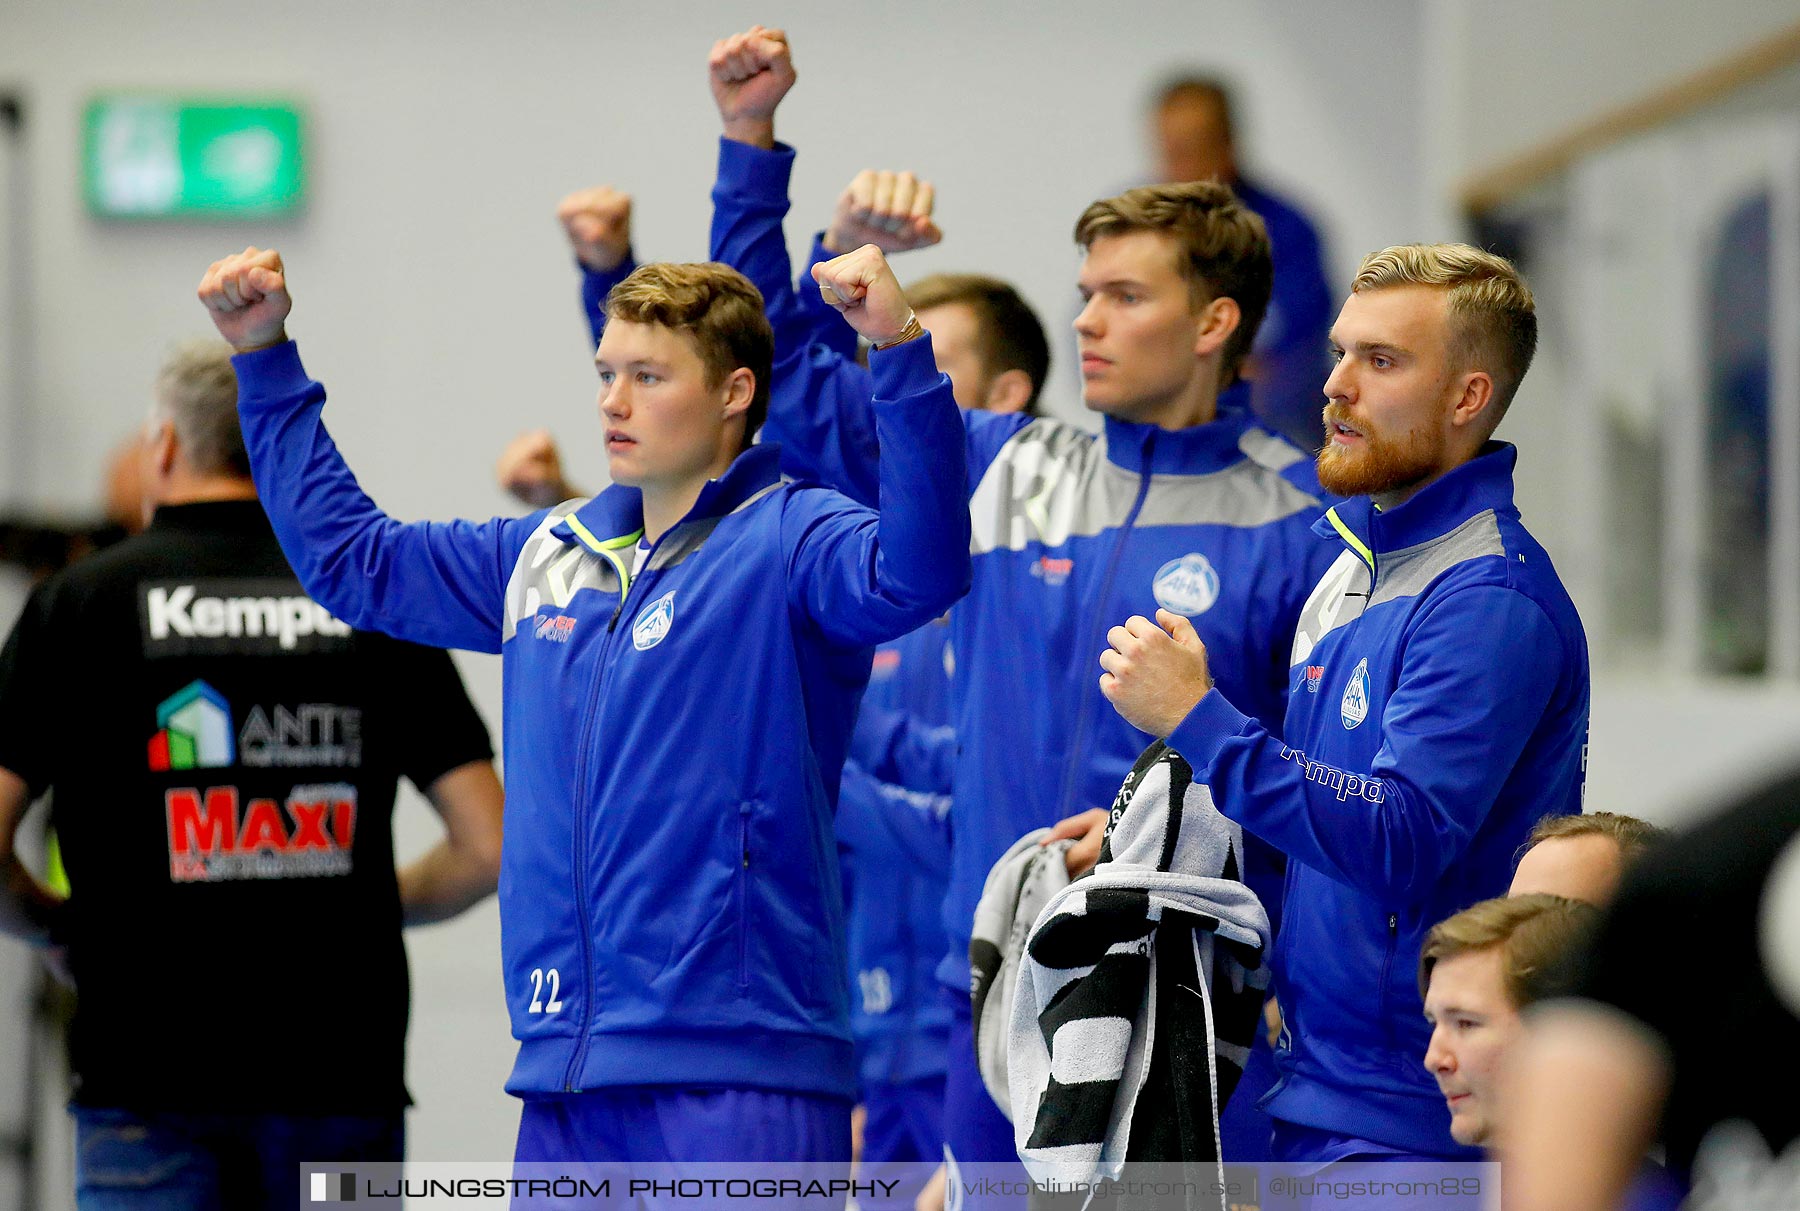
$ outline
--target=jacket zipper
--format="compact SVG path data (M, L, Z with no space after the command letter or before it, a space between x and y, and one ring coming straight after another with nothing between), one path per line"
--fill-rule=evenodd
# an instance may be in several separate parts
M1387 918L1387 940L1378 993L1377 1012L1383 1024L1383 1040L1389 1055L1397 1054L1398 1043L1392 1027L1392 1017L1387 1011L1390 978L1392 965L1397 949L1398 921L1397 913L1390 913Z
M585 992L581 1024L577 1036L577 1045L565 1073L564 1090L575 1094L583 1091L575 1082L584 1064L595 1007L595 974L593 964L593 944L589 930L590 913L586 877L588 861L585 843L587 817L583 813L589 777L589 755L592 746L583 744L579 750L575 784L575 809L573 813L573 868L578 934L581 944ZM633 590L641 583L654 579L648 573L634 580L623 558L608 549L599 553L611 563L620 580L619 600L609 621L598 670L591 684L581 734L592 735L598 703L614 669L615 628Z
M1098 654L1108 625L1105 613L1124 549L1146 498L1153 476L1153 459L1156 436L1154 431L1147 436L1142 455L1144 465L1136 498L1118 534L1095 604L1087 651ZM1066 765L1057 819L1065 819L1076 812L1073 804L1079 785L1079 775L1089 743L1088 733L1094 700L1098 693L1098 677L1088 677L1081 696L1080 708Z
M751 803L742 800L739 805L741 865L737 881L737 919L739 940L738 967L738 981L740 993L747 990L749 982L748 969L748 925L747 904L751 862L750 845L750 825Z

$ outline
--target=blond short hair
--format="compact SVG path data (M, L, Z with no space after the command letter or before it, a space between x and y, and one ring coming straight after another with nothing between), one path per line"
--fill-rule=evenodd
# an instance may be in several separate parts
M606 303L607 319L666 327L689 335L708 374L708 387L716 386L737 368L748 368L754 376L753 400L745 415L744 444L746 448L766 417L773 356L773 337L759 290L739 271L718 263L655 263L643 265L611 290Z
M1196 310L1217 298L1232 298L1240 310L1240 323L1222 349L1220 386L1232 383L1250 349L1267 308L1272 287L1272 264L1270 244L1263 219L1243 204L1230 188L1213 180L1141 187L1091 204L1079 218L1075 230L1076 244L1087 250L1099 238L1148 230L1174 236L1181 250L1176 266L1189 285Z
M1534 356L1537 337L1534 295L1509 260L1464 243L1392 246L1365 257L1351 285L1355 293L1413 284L1448 290L1448 312L1452 329L1452 352L1463 365L1486 371L1494 380L1494 424L1503 416Z
M1418 978L1421 997L1427 994L1433 970L1440 961L1497 948L1502 951L1502 982L1509 1000L1517 1010L1565 991L1569 973L1566 959L1583 940L1599 914L1592 905L1548 893L1484 900L1439 923L1430 932L1421 950Z

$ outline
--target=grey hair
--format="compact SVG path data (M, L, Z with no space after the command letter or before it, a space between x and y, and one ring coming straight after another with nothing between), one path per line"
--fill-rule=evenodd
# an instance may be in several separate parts
M237 412L238 386L230 358L233 350L224 341L204 339L186 342L175 349L161 367L155 380L152 418L172 422L185 462L196 472L209 475L226 474L249 478L250 469Z

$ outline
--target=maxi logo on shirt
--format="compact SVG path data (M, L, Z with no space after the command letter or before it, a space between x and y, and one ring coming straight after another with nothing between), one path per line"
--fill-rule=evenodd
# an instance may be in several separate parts
M253 798L244 804L238 786L189 787L173 788L164 793L171 881L177 883L345 875L351 873L358 790L347 782L293 787L284 805L271 798Z
M237 785L171 787L163 793L171 881L192 882L341 875L350 874L358 795L355 785L337 781L291 787L283 803L272 797L251 797L246 805ZM155 711L159 728L147 746L151 772L274 766L359 767L361 710L326 704L252 709L241 733L233 733L231 705L217 689L198 679L165 699Z

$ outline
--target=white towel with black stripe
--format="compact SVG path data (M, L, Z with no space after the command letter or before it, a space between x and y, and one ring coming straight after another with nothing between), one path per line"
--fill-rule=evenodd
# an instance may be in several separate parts
M1015 1137L1021 1159L1036 1180L1069 1184L1119 1176L1127 1162L1210 1162L1223 1184L1217 1120L1246 1063L1268 989L1269 922L1261 903L1241 880L1242 832L1217 810L1183 758L1159 742L1144 753L1120 789L1099 865L1052 898L1029 935L1013 1007L1007 1063Z
M1072 840L1042 844L1052 830L1043 827L1019 839L989 871L974 917L970 945L972 1017L975 1051L984 1085L1003 1113L1010 1119L1007 1054L1018 976L1030 930L1052 898L1070 883L1065 857Z

